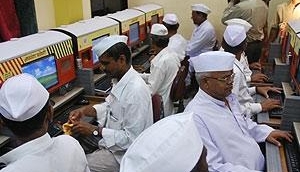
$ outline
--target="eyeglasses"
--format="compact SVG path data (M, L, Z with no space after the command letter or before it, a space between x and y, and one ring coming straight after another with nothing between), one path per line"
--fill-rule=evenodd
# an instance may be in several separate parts
M220 78L210 77L206 76L205 78L208 78L217 80L221 82L227 83L233 81L235 75L233 72L232 74L227 76L221 77Z

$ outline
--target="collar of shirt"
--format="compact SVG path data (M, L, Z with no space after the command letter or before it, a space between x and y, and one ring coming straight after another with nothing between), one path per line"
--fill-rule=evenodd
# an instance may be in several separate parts
M151 64L155 65L160 64L162 64L158 61L162 60L161 57L165 57L163 56L169 52L169 48L167 47L163 49L152 59Z
M39 151L43 149L47 149L52 143L53 145L53 141L48 133L47 133L42 136L33 140L23 144L0 157L0 162L2 162L8 165L9 164L14 162L24 157L24 156L32 154Z
M121 79L122 80L118 81L115 79L112 80L113 84L113 86L110 94L118 100L120 100L120 97L124 89L128 83L132 78L134 74L135 73L137 72L133 69L132 65L130 68Z
M241 73L242 73L245 80L246 82L246 76L244 72L244 67L242 63L241 65L241 62L236 59L235 58L234 64Z
M240 105L235 94L231 93L230 95L226 97L226 101L227 100L231 110L230 113L231 114L236 118L236 116L242 116L245 120L245 115L242 113ZM221 101L212 97L206 93L200 88L199 87L199 92L195 95L196 99L201 100L207 100L205 101L211 102L221 107L226 109L228 108L225 103L224 101ZM225 110L224 113L226 113Z
M244 117L244 114L242 113L240 105L237 98L235 94L231 93L230 95L226 97L227 100L231 110L231 114L233 114L235 116L240 116ZM224 101L221 101L212 97L206 93L200 88L197 94L195 96L196 99L201 100L206 100L207 102L211 102L221 107L222 108L226 108L227 110L227 107Z
M219 106L223 107L227 107L226 106L225 102L220 100L216 99L209 95L200 88L199 89L199 93L201 94L196 94L197 97L201 96L204 97L204 101L206 99L207 101L211 101ZM231 94L227 97L226 98L230 103L233 99L233 94Z
M207 19L204 21L199 25L196 25L195 32L197 31L206 25L207 22L208 24L208 20Z

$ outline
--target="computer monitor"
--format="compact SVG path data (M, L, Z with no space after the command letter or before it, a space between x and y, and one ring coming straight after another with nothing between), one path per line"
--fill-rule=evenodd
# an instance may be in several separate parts
M158 14L154 14L156 15L152 15L151 18L151 26L154 24L159 23L159 18Z
M100 41L109 36L109 34L104 34L106 35L103 35L99 37L92 39L92 47L93 49L95 45L97 45ZM93 64L95 64L99 62L99 58L93 50L92 48L93 53L92 51L93 57Z
M129 26L129 45L131 46L138 43L139 41L139 22L136 22L132 24Z
M21 68L22 73L27 73L33 75L47 90L58 83L58 77L56 64L55 57L53 54L43 57L38 59L34 61L24 64Z
M296 74L296 80L298 83L299 86L300 82L300 63L298 63L298 66Z
M291 63L290 68L291 83L291 85L294 91L299 95L300 91L300 68L299 57L296 53L295 54L293 50L292 53L293 54Z
M286 63L286 58L287 60L290 50L290 48L291 44L290 46L291 37L289 33L286 33L281 40L281 62Z

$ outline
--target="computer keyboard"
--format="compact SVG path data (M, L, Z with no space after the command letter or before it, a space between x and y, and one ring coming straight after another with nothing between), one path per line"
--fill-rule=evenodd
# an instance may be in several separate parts
M269 94L268 92L269 98L278 100L280 101L280 105L283 106L284 100L284 94L282 93L270 92ZM269 116L272 117L281 117L283 113L283 108L276 108L269 111Z
M59 135L63 133L62 126L62 125L68 121L69 115L69 114L71 111L81 107L83 105L74 105L72 106L71 106L66 109L55 118L54 118L53 122L50 123L48 129L48 133L49 133L51 137Z
M285 153L286 155L287 164L289 172L300 172L300 152L297 148L297 144L296 140L292 140L294 141L291 143L287 141L284 142Z
M149 55L144 54L144 55L137 56L137 57L133 59L132 64L134 68L135 69L139 72L143 72L149 69L150 67Z
M139 56L138 56L132 60L132 64L135 65L142 65L148 61L149 61L149 55L141 55Z
M98 92L107 93L111 90L112 86L111 79L110 77L104 76L106 77L102 79L95 84L95 91Z
M274 74L273 73L273 68L270 66L266 66L261 69L261 73L262 73L268 77L268 80L265 82L269 83L273 83L274 79L273 78Z

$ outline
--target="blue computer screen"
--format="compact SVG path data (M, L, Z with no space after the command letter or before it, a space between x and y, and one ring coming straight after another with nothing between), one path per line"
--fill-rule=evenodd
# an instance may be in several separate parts
M103 35L99 37L92 39L92 48L94 48L94 46L100 42L100 41L109 36L109 34L104 34L106 35ZM93 53L93 64L96 64L99 60L99 56L98 58L96 54L93 50L92 55Z
M21 67L22 73L27 73L32 75L47 89L57 84L58 83L58 79L56 63L54 55L49 55L42 58L40 58L32 62L28 63Z
M139 39L139 23L137 22L132 24L131 23L129 30L129 44L131 44L138 41Z

